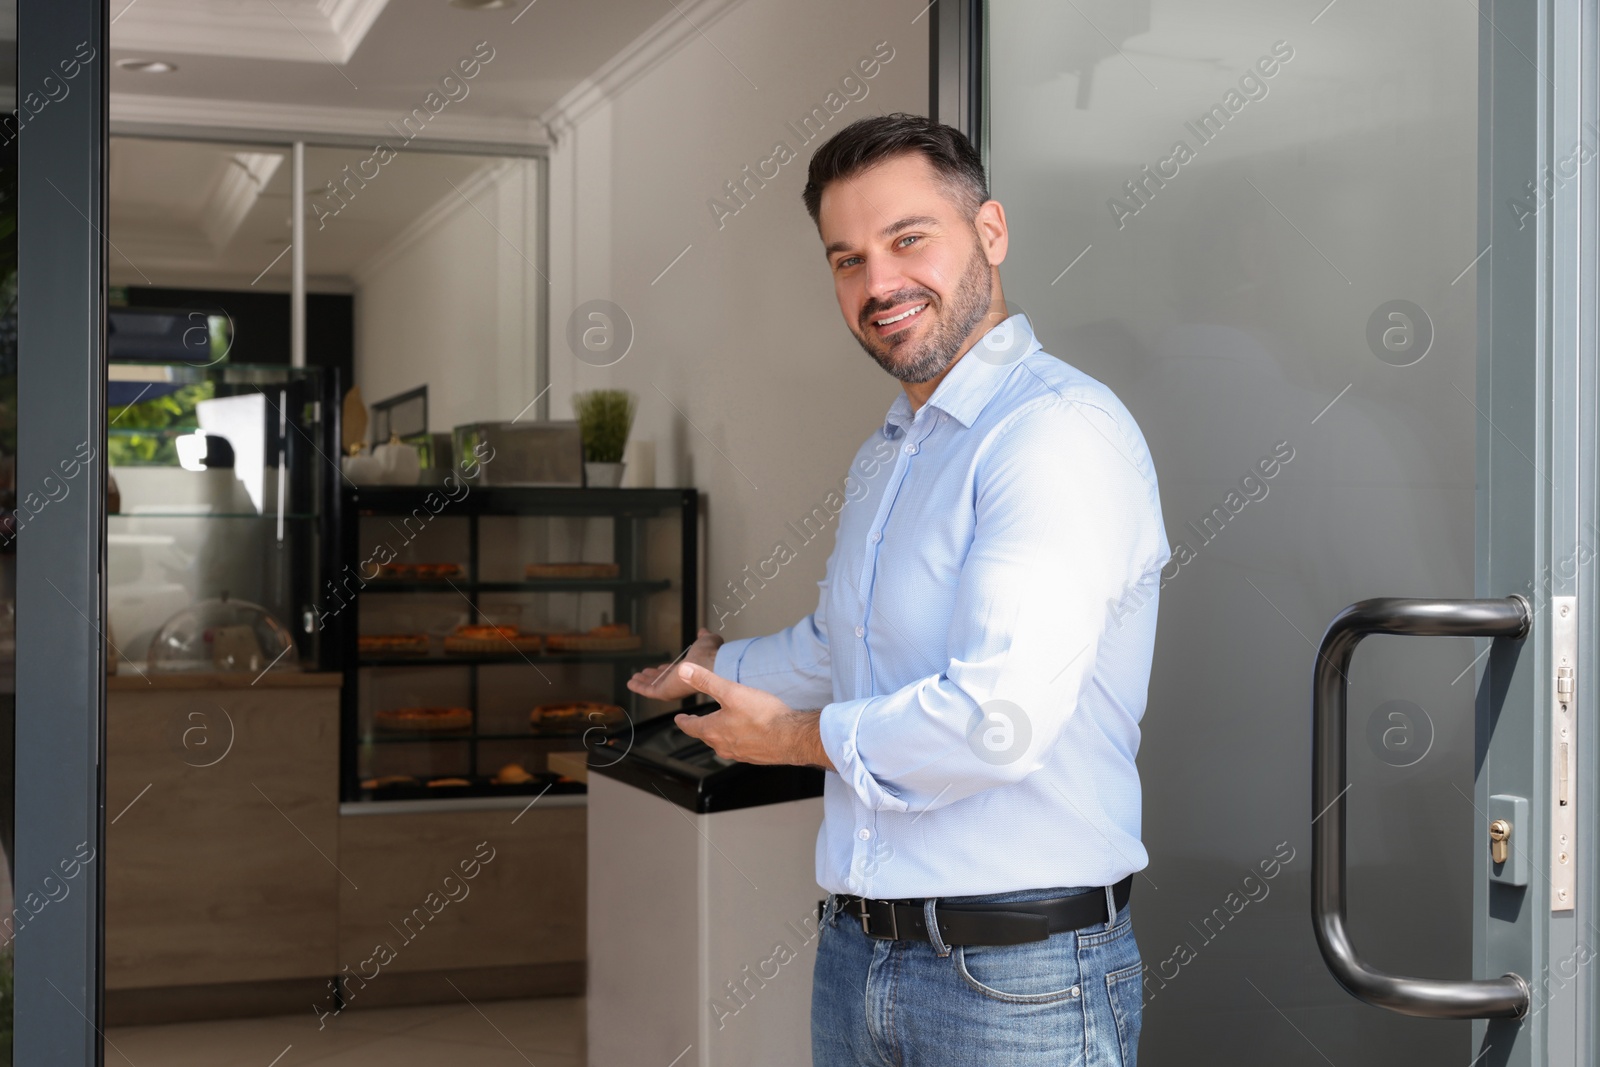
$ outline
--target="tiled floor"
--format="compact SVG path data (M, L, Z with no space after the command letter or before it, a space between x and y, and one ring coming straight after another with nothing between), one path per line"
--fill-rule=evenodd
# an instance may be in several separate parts
M584 1001L580 998L497 1001L364 1010L353 1007L339 1016L324 1019L321 1029L314 1013L266 1018L115 1028L106 1032L105 1063L110 1067L258 1067L445 1067L584 1067Z

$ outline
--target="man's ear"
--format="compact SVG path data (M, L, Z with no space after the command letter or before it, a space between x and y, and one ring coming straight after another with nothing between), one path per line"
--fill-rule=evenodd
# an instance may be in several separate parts
M1004 261L1008 250L1009 234L1003 206L997 201L991 199L980 205L973 223L989 264L996 267Z

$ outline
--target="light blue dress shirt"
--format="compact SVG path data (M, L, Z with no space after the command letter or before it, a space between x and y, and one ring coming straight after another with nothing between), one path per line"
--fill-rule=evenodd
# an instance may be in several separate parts
M1106 386L1042 351L1025 316L1013 315L988 333L957 362L915 415L903 393L854 458L816 612L783 632L722 645L715 673L775 694L799 709L821 708L821 741L838 772L826 775L825 814L816 852L818 882L828 891L882 898L951 896L1111 884L1148 864L1140 838L1141 794L1135 761L1155 639L1159 572L1169 557L1152 460L1134 419Z

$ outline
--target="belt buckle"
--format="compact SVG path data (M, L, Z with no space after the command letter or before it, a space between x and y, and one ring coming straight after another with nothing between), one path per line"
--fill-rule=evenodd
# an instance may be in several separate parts
M884 901L888 908L890 919L890 931L886 934L875 933L871 926L869 902L866 898L860 898L858 916L863 932L866 936L881 940L898 940L898 932L897 917L893 902L889 901Z

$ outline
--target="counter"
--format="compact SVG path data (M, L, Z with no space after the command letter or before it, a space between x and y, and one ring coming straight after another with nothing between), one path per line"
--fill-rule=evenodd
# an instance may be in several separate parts
M296 980L305 992L334 968L339 878L328 859L337 853L338 716L340 675L281 672L253 678L234 675L120 675L108 679L105 975L109 1001L140 1002L139 995L117 997L116 991Z
M438 802L342 816L339 800L340 673L270 672L264 675L128 674L107 679L106 1016L112 1024L307 1011L314 1002L331 1004L329 982L343 975L346 1010L455 997L443 975L472 997L578 993L583 990L586 808L581 797L548 798L511 807ZM466 897L438 912L434 932L401 940L410 917L461 863L476 864ZM351 977L384 938L393 943L395 958L370 982Z

